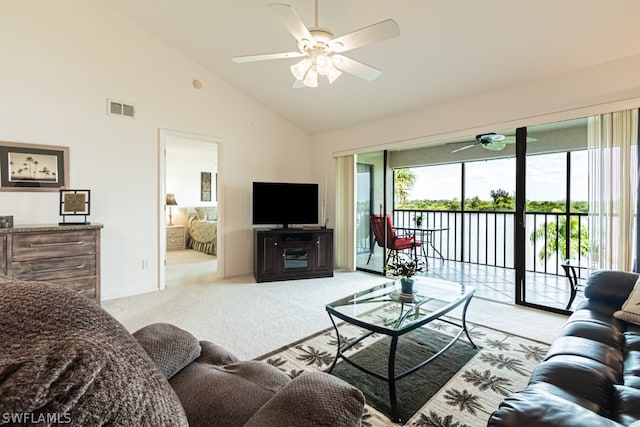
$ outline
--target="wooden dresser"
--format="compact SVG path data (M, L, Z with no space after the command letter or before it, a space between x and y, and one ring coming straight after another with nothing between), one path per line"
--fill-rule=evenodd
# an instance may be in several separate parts
M4 277L23 280L44 281L60 284L68 287L100 304L100 236L101 224L82 225L20 226L12 228L0 229L0 277Z

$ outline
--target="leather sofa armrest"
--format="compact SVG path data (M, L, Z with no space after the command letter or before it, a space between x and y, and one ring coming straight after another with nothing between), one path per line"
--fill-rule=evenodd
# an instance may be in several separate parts
M544 384L537 384L542 387L530 386L524 390L510 395L501 403L499 408L491 414L487 424L488 427L521 427L525 426L546 427L586 427L623 427L620 423L597 414L592 410L581 405L549 392L544 389L548 386Z
M609 270L599 270L592 273L587 279L585 290L585 297L591 299L609 302L621 307L626 300L633 289L636 282L639 276L637 273Z
M342 380L329 374L321 372L306 372L295 378L285 386L271 399L255 413L244 427L258 427L274 425L297 425L360 426L364 410L365 399L361 391Z

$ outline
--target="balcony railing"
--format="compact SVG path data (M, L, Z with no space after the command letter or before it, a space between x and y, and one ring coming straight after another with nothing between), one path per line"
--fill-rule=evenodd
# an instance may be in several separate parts
M422 229L446 229L431 233L433 246L440 252L445 259L495 267L514 268L514 234L515 216L514 212L485 211L474 211L404 210L400 209L393 212L393 223L396 228L417 228L416 218L422 216ZM578 232L573 235L570 228L558 231L559 227L569 227L577 221L577 230L587 230L587 213L541 213L526 213L526 271L560 275L565 275L560 265L566 259L571 259L580 269L588 267L588 261L585 255L574 248L581 248L588 243L582 233ZM424 245L429 257L438 256L430 245ZM557 251L553 250L541 259L539 253L546 248L559 248ZM531 239L531 235L536 230L542 230L538 239ZM571 236L573 243L563 241L565 236Z

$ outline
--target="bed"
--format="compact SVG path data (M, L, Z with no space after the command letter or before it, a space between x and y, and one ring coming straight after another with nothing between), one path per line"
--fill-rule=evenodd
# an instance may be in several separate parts
M189 240L188 247L197 251L212 255L217 255L217 207L196 207L194 213L189 216L188 225Z

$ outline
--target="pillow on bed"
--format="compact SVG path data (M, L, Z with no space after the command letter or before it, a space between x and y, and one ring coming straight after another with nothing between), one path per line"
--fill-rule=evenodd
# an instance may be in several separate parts
M197 218L202 221L216 221L217 219L217 207L196 207L195 209Z

